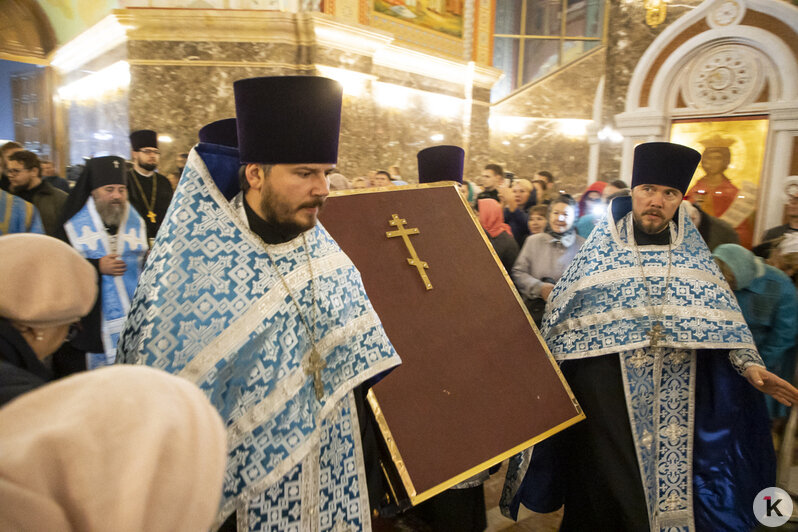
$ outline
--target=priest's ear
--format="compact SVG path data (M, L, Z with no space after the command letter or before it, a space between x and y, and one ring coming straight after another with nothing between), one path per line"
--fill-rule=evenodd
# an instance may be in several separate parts
M242 190L246 191L251 188L259 191L263 185L263 181L268 177L271 169L271 165L267 165L251 163L243 167L243 175L240 181Z

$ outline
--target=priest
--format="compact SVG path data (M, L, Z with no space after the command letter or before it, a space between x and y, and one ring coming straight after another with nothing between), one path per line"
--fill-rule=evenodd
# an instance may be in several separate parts
M128 176L123 158L115 156L90 158L66 201L62 217L60 237L72 246L95 267L98 273L99 293L92 311L80 321L79 334L61 347L54 357L55 370L59 376L86 369L91 369L114 364L117 344L142 269L145 255L148 249L144 221L128 202L127 190Z
M129 197L130 203L146 222L148 242L151 246L163 221L171 201L173 191L171 185L165 176L156 171L160 160L157 133L152 130L138 130L130 133L132 167L129 172Z
M514 515L520 503L538 512L550 512L565 504L562 530L751 530L757 524L750 506L760 489L775 485L775 461L762 391L789 405L798 399L798 390L765 369L736 301L685 209L679 205L701 156L694 150L674 143L652 142L635 147L631 197L612 200L609 215L599 223L553 290L541 332L588 419L535 447L530 462L517 459L508 475L507 495L513 496L509 511Z
M172 207L149 258L121 342L124 362L148 364L197 382L221 414L228 429L229 457L217 526L233 530L369 530L371 521L356 407L352 391L356 386L391 369L400 362L367 298L358 271L316 219L330 191L325 173L337 160L342 94L341 85L327 78L300 76L244 79L234 83L238 148L203 141L192 149ZM244 166L240 182L235 177L240 164Z

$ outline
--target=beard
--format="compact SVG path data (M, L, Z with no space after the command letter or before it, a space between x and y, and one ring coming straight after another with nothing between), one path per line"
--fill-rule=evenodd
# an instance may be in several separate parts
M98 213L106 226L119 226L125 211L125 206L123 202L101 202L95 201L95 205Z
M143 163L139 162L138 165L139 167L148 172L153 171L157 168L157 164L151 163Z
M313 216L311 220L307 222L298 219L297 215L301 209L318 207L320 212L324 205L325 198L320 198L306 202L294 208L289 205L267 185L262 191L260 206L266 221L282 234L287 235L297 235L314 227L317 222L317 216Z
M635 224L639 228L645 233L653 235L659 233L665 229L668 225L669 220L665 220L664 214L659 211L650 210L642 213L642 214L639 218L635 215L633 216ZM643 219L647 214L653 214L660 217L661 222L650 222Z

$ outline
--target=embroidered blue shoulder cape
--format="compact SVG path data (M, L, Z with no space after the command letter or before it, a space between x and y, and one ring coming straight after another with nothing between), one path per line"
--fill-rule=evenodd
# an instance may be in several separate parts
M226 422L230 452L218 524L237 509L239 524L257 530L259 522L324 530L343 525L369 529L369 512L365 483L360 483L362 464L356 414L350 392L355 386L397 365L400 361L366 295L359 272L320 224L290 242L268 246L253 233L228 202L238 191L237 177L238 163L237 150L200 143L192 151L141 278L119 346L121 361L150 365L192 380L204 391ZM319 371L325 395L318 401L314 391L314 371L309 360L313 344L307 329L313 330L316 347L327 366ZM351 515L345 523L335 522L348 511ZM310 264L315 279L310 282Z

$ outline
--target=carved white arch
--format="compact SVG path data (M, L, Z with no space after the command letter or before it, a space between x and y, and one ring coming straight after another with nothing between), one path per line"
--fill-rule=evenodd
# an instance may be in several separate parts
M690 13L682 17L663 31L646 50L637 64L629 84L624 112L615 116L616 127L624 136L621 170L621 178L630 176L634 145L640 142L667 139L668 125L676 113L679 117L726 116L755 113L770 115L770 130L762 177L756 232L780 223L783 205L783 184L788 174L793 138L798 136L798 61L789 46L776 35L762 28L738 25L748 9L774 16L798 34L798 8L788 3L777 0L713 0L701 4ZM731 45L756 51L767 59L763 67L769 86L770 101L756 103L749 99L735 108L720 112L715 108L695 108L674 113L673 105L680 78L691 61L708 50L719 45ZM658 68L651 83L646 105L640 107L640 98L645 86L645 82L662 50L667 47L688 28L702 19L706 19L709 29L691 37L675 49Z

